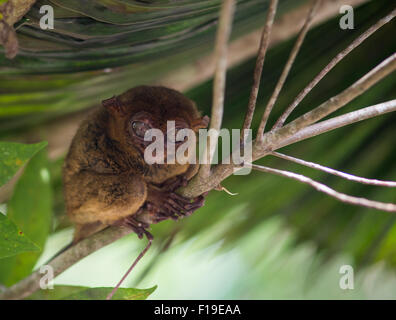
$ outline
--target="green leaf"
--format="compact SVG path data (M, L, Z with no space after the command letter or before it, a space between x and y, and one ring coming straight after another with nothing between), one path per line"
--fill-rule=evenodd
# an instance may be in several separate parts
M79 286L55 286L54 289L41 290L35 293L28 298L31 300L97 300L104 300L113 288L109 287L103 287L91 288ZM113 300L145 300L150 294L154 292L157 286L147 289L125 288L119 288L113 297Z
M39 249L18 227L6 216L0 213L0 258L12 256L18 254L22 252L31 251L38 251Z
M47 168L47 155L46 150L42 150L33 157L26 167L14 190L14 194L8 204L8 210L7 214L8 218L15 222L26 235L30 239L41 248L43 247L47 238L50 229L52 210L52 190L50 184L49 172ZM20 280L29 274L32 270L41 252L27 252L15 256L3 259L0 265L0 282L8 286Z
M40 150L44 148L47 144L47 142L42 142L35 144L24 144L8 142L0 142L0 186L4 184L11 179L22 166L32 157Z

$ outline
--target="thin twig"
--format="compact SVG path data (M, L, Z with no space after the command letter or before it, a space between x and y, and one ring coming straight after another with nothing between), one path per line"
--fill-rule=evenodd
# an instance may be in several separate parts
M372 106L371 106L339 116L314 124L303 129L299 131L294 135L284 140L279 144L277 145L276 149L301 141L338 128L346 126L350 124L354 123L368 119L387 113L396 111L396 100L392 100Z
M323 184L309 178L303 175L294 173L289 171L281 170L263 166L252 164L245 164L253 167L252 169L281 176L287 177L306 184L310 185L318 191L325 193L334 198L342 202L359 206L390 212L396 212L396 205L391 203L384 203L376 201L369 200L365 198L357 197L352 196L341 193Z
M346 56L380 28L392 20L396 15L396 9L389 14L380 20L357 38L346 48L342 51L334 58L330 62L304 89L295 99L286 110L280 117L276 122L272 129L277 128L282 126L290 114L305 97L319 82L324 76L328 73Z
M111 300L114 295L122 283L134 268L141 259L147 252L151 246L152 244L152 237L150 233L150 236L147 236L148 242L145 248L144 249L138 256L130 267L117 284L113 289L110 294L106 297L106 300Z
M266 18L266 22L262 32L259 49L257 56L255 68L253 78L253 82L248 103L246 115L245 116L241 138L245 140L245 129L250 129L255 109L260 83L265 57L268 47L273 24L276 13L278 2L278 0L271 0L268 9Z
M304 166L322 171L352 181L364 184L379 186L388 187L396 187L396 181L386 181L374 179L369 179L342 172L316 163L310 162L297 158L293 157L280 153L276 152L272 152L271 155L293 162Z
M322 1L320 0L316 0L310 9L304 24L300 32L296 41L283 70L281 75L271 96L268 102L263 115L258 129L257 136L257 141L260 142L262 138L268 119L273 108L276 102L280 92L284 84L292 66L308 31L314 16Z
M224 105L225 85L227 65L227 60L228 42L232 27L232 22L235 9L235 0L224 0L221 9L219 21L219 25L216 36L215 57L216 63L214 79L212 107L211 115L210 128L215 130L209 130L214 133L214 135L211 140L209 135L208 135L204 152L203 159L206 159L207 163L202 165L199 172L199 176L204 177L208 177L210 173L211 161L217 144L213 141L217 142L218 134L220 130L223 116Z

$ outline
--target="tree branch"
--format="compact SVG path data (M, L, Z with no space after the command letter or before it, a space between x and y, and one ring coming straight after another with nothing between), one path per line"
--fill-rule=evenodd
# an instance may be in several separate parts
M289 137L288 132L284 133L282 132L287 126L273 131L272 130L265 134L264 137L271 149L262 148L261 145L255 144L253 150L253 161L263 157L269 154L273 151L283 147L309 138L344 126L390 112L396 111L396 100L389 101L355 111L327 120L318 123L302 129ZM235 166L231 164L219 164L214 169L209 179L194 179L190 181L187 187L180 189L182 195L188 197L192 198L197 196L212 189L221 183L225 179L233 173Z
M213 93L212 108L210 124L210 131L214 133L213 140L217 141L219 131L220 131L222 122L224 106L225 85L227 64L228 41L230 36L235 6L235 0L224 0L221 9L218 28L216 38L215 57L216 63L214 79ZM204 177L208 177L210 173L211 161L216 147L216 143L211 143L210 135L208 135L204 152L203 159L206 159L207 164L201 165L199 176Z
M396 205L391 203L385 203L369 200L365 198L356 197L344 194L334 190L327 186L323 184L309 178L305 176L288 171L280 170L268 167L252 164L247 164L252 166L252 169L281 176L290 178L297 181L310 185L318 191L325 193L338 200L342 202L354 205L362 206L383 211L392 212L396 212Z
M372 106L371 106L336 117L320 122L302 129L292 136L282 141L277 147L277 149L281 147L286 146L329 131L354 123L375 117L376 116L384 114L391 112L396 111L396 100L392 100Z
M337 176L348 180L364 184L377 186L390 187L396 187L396 181L385 181L374 179L369 179L342 172L316 163L310 162L283 154L276 152L272 152L271 155L286 160L305 166L311 168L315 169Z
M278 129L272 130L266 133L262 143L257 147L267 150L274 150L275 146L282 145L281 140L285 140L290 138L299 131L311 124L316 122L342 107L367 90L396 69L396 53L394 53L349 87L337 95L331 98L312 110L306 113L290 123Z
M253 78L253 82L249 98L246 115L244 120L242 134L241 136L243 140L245 136L245 129L250 129L255 109L260 83L266 52L267 52L270 40L270 37L278 4L278 0L271 0L268 10L266 18L266 22L264 27L262 33L259 50L257 56L255 68Z
M314 16L322 1L320 0L316 0L310 9L304 24L300 32L293 48L291 52L276 86L274 90L272 95L269 100L266 107L259 126L257 134L257 140L261 141L268 119L273 108L276 102L280 92L285 82L290 70L301 47L306 35L308 31Z
M396 9L389 14L380 20L357 38L346 48L342 51L334 58L330 62L304 89L295 99L289 107L285 111L280 117L274 125L273 129L281 127L291 113L297 106L305 97L319 82L324 76L328 73L346 56L379 29L386 24L392 20L396 15Z

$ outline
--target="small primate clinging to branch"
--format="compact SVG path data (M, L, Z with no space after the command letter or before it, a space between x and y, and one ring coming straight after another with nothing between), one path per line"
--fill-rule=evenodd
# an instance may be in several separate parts
M131 227L141 238L145 234L151 239L151 235L147 231L148 224L136 219L136 215L143 210L151 214L154 222L170 218L177 219L178 216L190 214L204 204L204 196L188 199L177 194L175 190L186 183L196 172L196 164L147 164L144 158L144 151L151 142L144 139L146 131L150 129L162 130L165 140L167 139L167 121L175 121L175 130L191 129L195 132L207 126L208 117L201 117L194 103L179 92L162 87L139 86L113 98L103 101L103 107L96 111L82 124L73 140L70 150L66 158L63 172L66 209L69 217L76 227L74 238L74 243L110 225L123 225ZM175 151L181 145L175 142ZM168 138L164 145L171 143Z

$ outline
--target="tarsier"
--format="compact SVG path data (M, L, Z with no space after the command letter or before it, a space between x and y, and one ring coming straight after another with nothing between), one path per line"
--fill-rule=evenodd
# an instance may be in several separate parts
M122 225L130 227L141 237L145 234L150 237L147 224L138 220L138 214L144 210L152 217L152 221L158 222L168 218L177 219L180 215L189 215L204 204L204 196L191 199L184 198L174 191L185 184L197 171L197 165L187 164L147 164L144 159L144 150L151 143L144 139L146 131L153 128L160 129L167 140L167 121L175 121L175 131L187 128L197 131L207 126L209 118L201 116L193 102L177 91L163 87L139 86L120 95L103 101L103 106L82 123L72 142L69 152L66 158L63 173L65 202L68 216L75 225L74 243L111 225ZM179 143L175 141L175 150Z

